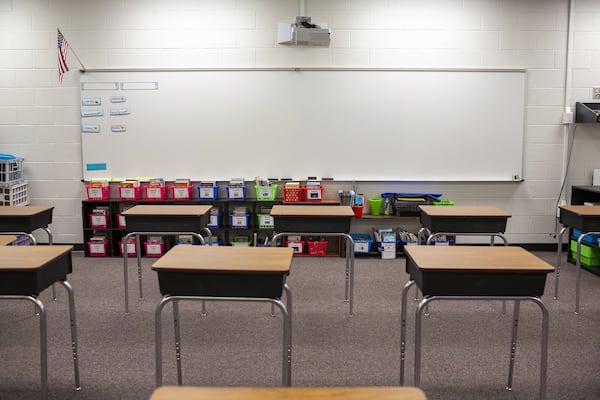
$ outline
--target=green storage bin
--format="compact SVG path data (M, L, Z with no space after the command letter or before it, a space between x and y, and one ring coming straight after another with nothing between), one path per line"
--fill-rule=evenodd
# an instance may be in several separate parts
M594 267L600 266L600 248L588 246L582 243L581 248L581 263L587 266ZM571 255L574 260L577 256L577 241L571 239L570 244Z

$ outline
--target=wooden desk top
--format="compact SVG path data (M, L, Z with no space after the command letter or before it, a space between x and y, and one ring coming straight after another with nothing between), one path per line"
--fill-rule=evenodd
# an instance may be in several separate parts
M191 216L189 217L198 216L202 216L208 213L212 206L213 205L162 205L137 205L121 213L123 216Z
M72 251L73 246L67 245L54 245L52 246L4 246L0 247L0 272L17 271L31 271L41 269L48 263Z
M468 271L497 272L501 271L512 272L543 272L548 273L554 271L554 267L521 247L505 246L405 246L404 251L414 262L419 269L426 271Z
M422 212L433 217L439 216L440 217L504 217L506 218L511 217L511 214L496 207L492 206L434 206L420 205L419 207Z
M289 273L293 255L293 249L288 247L254 247L220 246L178 245L172 248L152 265L152 269L159 271L187 271L235 273L276 274Z
M13 242L17 237L14 235L0 235L0 246L4 246L9 244Z
M354 212L350 206L314 205L273 205L270 215L275 217L279 216L292 217L354 217Z
M600 216L600 206L594 206L574 205L567 205L563 206L559 206L561 210L565 210L584 217L587 216L591 216L595 217Z
M53 206L2 206L0 209L0 218L21 217L28 217L50 210L54 208Z
M421 389L413 387L270 387L266 388L256 387L196 387L174 386L163 386L154 390L150 400L281 400L337 400L341 399L348 400L426 400L425 394Z

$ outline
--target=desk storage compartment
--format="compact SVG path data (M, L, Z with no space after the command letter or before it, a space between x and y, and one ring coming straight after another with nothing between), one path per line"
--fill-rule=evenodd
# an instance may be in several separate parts
M159 287L162 295L230 297L275 298L280 298L282 294L285 278L285 274L254 274L190 272L174 271L162 271L158 273Z
M207 213L196 218L188 216L161 216L139 215L141 216L130 215L126 215L127 232L155 232L159 231L164 232L195 232L199 233L203 228L207 226L209 215Z
M522 273L510 271L504 272L491 272L469 271L462 272L450 271L430 271L424 272L417 267L411 259L407 257L406 270L414 280L424 296L526 296L543 296L547 273Z
M58 281L67 279L67 274L72 273L72 264L71 253L69 252L50 262L51 265L46 266L36 270L26 271L3 272L2 279L0 279L0 292L5 295L18 295L29 294L37 296L44 290Z
M560 212L560 222L564 225L578 230L584 232L600 231L600 216L592 216L588 215L584 216L578 214L570 210L561 207Z
M498 217L474 217L468 218L462 217L451 217L431 216L421 211L420 220L422 225L429 228L432 233L438 232L459 233L502 233L506 231L507 220L509 218L504 216Z
M34 215L26 216L13 216L2 219L2 230L6 232L23 232L30 233L39 228L40 227L46 227L52 223L53 206L47 209Z
M575 123L600 123L600 103L586 103L576 102L576 108Z
M321 216L317 217L305 216L274 216L274 225L275 231L279 233L284 232L313 233L349 233L351 224L351 217L326 217Z

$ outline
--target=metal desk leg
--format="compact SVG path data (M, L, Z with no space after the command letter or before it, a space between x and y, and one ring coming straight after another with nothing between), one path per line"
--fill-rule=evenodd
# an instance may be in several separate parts
M63 285L67 291L68 295L69 307L70 318L71 340L71 345L74 365L75 383L75 388L77 391L81 390L79 374L78 353L78 345L76 329L75 305L74 302L74 292L72 287L68 281L59 281L59 283Z
M400 356L400 386L404 386L405 366L406 335L407 294L411 286L415 284L415 280L409 280L405 285L402 291L401 308L401 333Z
M158 387L162 386L162 339L161 316L162 310L166 304L170 301L170 296L163 296L157 307L155 311L155 368L156 386Z
M512 389L512 382L513 378L515 357L516 351L517 341L518 323L519 317L520 301L516 300L514 304L513 319L513 325L511 343L511 348L509 365L508 380L506 390L511 391Z
M352 316L353 314L354 282L355 272L355 267L354 246L354 242L352 238L349 234L343 234L346 241L346 298L349 303L349 315Z
M414 386L420 387L421 357L422 315L423 311L426 306L432 299L431 297L425 296L419 303L417 307L415 319L415 349L414 372Z
M555 284L554 299L558 299L559 282L559 278L561 263L561 257L563 242L563 236L564 232L569 228L563 226L557 235L557 259L555 269Z
M174 324L175 346L176 359L177 371L177 381L179 386L183 385L182 384L182 377L181 354L181 345L180 324L179 309L177 300L173 300L173 318Z
M135 235L135 246L137 258L137 269L138 277L139 295L139 299L142 300L144 299L143 293L142 274L142 269L141 262L142 264L141 253L141 240L140 235ZM123 243L124 248L124 252L127 252L126 243Z

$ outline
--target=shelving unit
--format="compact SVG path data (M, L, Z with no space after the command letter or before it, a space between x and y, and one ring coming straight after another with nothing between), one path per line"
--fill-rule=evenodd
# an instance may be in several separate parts
M264 243L266 237L271 237L273 233L273 228L261 224L258 215L264 215L263 208L269 208L276 204L283 204L283 200L277 199L270 201L252 199L238 200L219 199L215 200L159 200L124 200L112 199L106 200L82 200L82 221L85 256L90 256L90 250L87 244L94 235L102 234L107 237L106 256L121 256L119 243L127 233L127 229L119 224L119 214L127 208L140 204L209 204L220 209L219 227L210 226L213 237L217 238L219 245L231 245L233 241L235 245L248 245L248 243L235 243L235 238L245 237L251 246L253 245L255 233L258 245ZM231 215L235 207L246 207L248 211L247 226L240 228L233 227ZM107 208L106 226L93 226L90 216L96 207L103 207ZM339 256L343 250L339 240L329 240L326 256ZM164 252L176 244L176 237L164 237ZM292 204L325 204L334 205L338 202L325 200L321 202L305 202ZM144 245L141 249L136 249L146 256ZM297 256L309 256L307 251ZM145 242L147 238L141 237L141 243Z
M572 186L571 193L571 205L583 205L587 202L600 203L600 186ZM578 240L573 234L573 229L569 229L569 243L567 246L567 261L575 265L576 261L572 256L570 248L570 240ZM600 266L591 266L587 265L583 262L581 262L581 267L586 270L596 275L600 276ZM594 248L600 248L600 245L586 242L585 245Z

